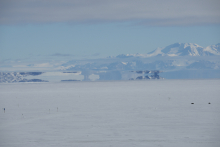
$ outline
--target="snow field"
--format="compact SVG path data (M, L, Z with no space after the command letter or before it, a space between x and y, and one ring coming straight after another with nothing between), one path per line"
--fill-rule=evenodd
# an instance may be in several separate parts
M100 82L82 82L60 83L24 83L0 84L0 107L2 110L0 114L0 147L17 147L40 146L44 147L53 146L74 146L81 147L130 146L144 146L186 147L200 147L204 146L218 147L220 144L220 96L220 80L152 80L148 81L122 81ZM5 107L5 114L3 109Z

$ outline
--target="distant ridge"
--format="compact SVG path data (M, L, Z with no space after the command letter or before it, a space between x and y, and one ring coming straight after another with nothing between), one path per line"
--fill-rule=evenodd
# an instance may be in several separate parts
M140 53L134 54L121 54L115 57L118 58L124 58L137 57L141 57L145 58L147 57L164 56L171 56L169 57L178 56L207 56L220 55L220 43L219 43L215 45L211 45L204 48L204 47L197 45L199 44L191 43L176 43L172 44L163 48L158 48L155 50L146 54L138 54Z
M19 72L11 70L13 69L19 69L17 68L13 68L13 63L10 70L10 66L7 71L0 72L0 83L28 82L47 82L50 80L54 80L59 79L59 82L71 82L79 80L81 81L110 80L136 80L159 79L189 79L220 78L220 43L215 45L211 45L206 47L205 48L194 43L175 43L170 45L163 48L159 48L153 51L146 54L121 54L117 56L112 56L105 58L95 59L75 60L71 60L62 64L57 65L53 64L53 68L55 72L61 72L58 74L50 73L50 71L42 75L45 71L45 69L41 68L30 67L28 62L27 65L22 65L25 63L21 63L21 67L26 66L25 71L33 70L38 72ZM145 75L150 72L153 75ZM49 78L49 76L53 76L55 78ZM16 63L15 67L20 64ZM156 73L160 73L160 76ZM137 72L130 72L135 71ZM25 77L30 76L27 78Z

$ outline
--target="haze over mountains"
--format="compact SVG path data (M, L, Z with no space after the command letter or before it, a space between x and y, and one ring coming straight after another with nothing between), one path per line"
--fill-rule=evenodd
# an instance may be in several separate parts
M144 54L122 54L115 57L110 57L98 59L71 60L67 62L61 64L55 65L49 65L53 68L52 72L57 72L66 73L61 75L74 74L73 78L64 76L60 81L97 80L113 80L146 79L159 79L163 78L168 79L193 79L216 78L220 78L220 43L206 47L202 47L196 44L192 43L175 43L163 48L158 48L150 53ZM0 74L0 79L4 79L4 81L19 81L21 76L17 77L20 74L15 70L9 74L3 73ZM47 68L43 68L46 70L39 70L35 64L21 65L26 68L26 71L31 72L35 69L37 69L33 71L42 72L41 76L47 72ZM34 77L35 78L30 79L26 79L22 81L24 82L41 81ZM40 77L43 81L51 81L44 77L44 78ZM81 76L81 78L77 78L76 75ZM45 63L42 65L46 65L50 63ZM8 75L8 79L4 77ZM33 69L31 71L27 69ZM160 76L157 74L160 73Z

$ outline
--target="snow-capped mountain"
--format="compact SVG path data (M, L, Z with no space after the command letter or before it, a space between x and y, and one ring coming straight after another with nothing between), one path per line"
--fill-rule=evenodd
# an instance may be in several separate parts
M177 78L175 79L194 78L220 78L220 43L215 45L211 45L205 48L193 43L176 43L166 47L157 49L147 54L122 54L115 57L102 58L98 59L72 60L59 65L61 67L54 66L54 71L61 71L65 73L80 73L76 75L82 76L74 79L65 79L65 75L61 81L74 81L83 80L82 75L85 81L93 79L104 80L117 80L140 79L161 79L156 75L137 75L140 73L130 72L133 71L163 71L161 74L162 77L170 79ZM24 78L27 76L36 76L41 74L46 71L38 72L6 72L2 71L4 72L0 72L0 83L15 82L47 82L44 80L38 79ZM35 69L35 71L41 71L41 69ZM26 67L29 68L29 63L27 63ZM12 71L11 69L7 71Z
M177 43L170 45L164 48L159 48L149 53L148 52L148 57L157 56L199 56L216 55L220 55L220 43L218 44L209 46L204 48L198 45L199 44L191 43Z
M122 54L117 56L117 58L121 58L138 57L142 57L142 58L160 56L171 56L169 57L178 56L205 56L216 55L220 55L220 43L215 45L211 45L205 48L194 43L175 43L163 48L157 48L157 49L153 51L148 53L149 54L138 54L140 53L134 54Z
M220 68L220 57L219 59L220 51L220 43L215 45L211 45L205 48L194 43L175 43L163 48L159 48L147 54L121 54L115 57L109 57L108 60L104 59L97 60L94 62L89 62L84 64L80 64L73 62L65 63L66 67L72 65L72 67L65 70L72 71L82 71L87 70L85 74L88 74L90 70L90 74L97 74L100 76L100 80L109 79L111 78L115 80L121 79L125 79L130 76L125 74L128 71L151 70L166 71L162 74L170 73L164 77L173 78L219 78ZM138 76L138 79L149 79L145 76L141 75L142 76ZM176 71L181 72L176 74Z
M148 53L150 57L151 56L159 56L157 55L162 56L199 56L203 55L203 47L200 46L196 44L190 43L177 43L170 45L164 48L159 48L154 51L150 53Z
M204 54L207 55L220 55L220 43L217 43L219 44L209 46L203 49Z

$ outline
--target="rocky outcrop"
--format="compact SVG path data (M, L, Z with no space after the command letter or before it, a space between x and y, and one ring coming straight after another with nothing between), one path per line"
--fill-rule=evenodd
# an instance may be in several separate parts
M38 79L27 79L23 77L31 76L35 76L40 75L44 72L0 72L0 83L8 83L23 82L47 82L49 81Z

